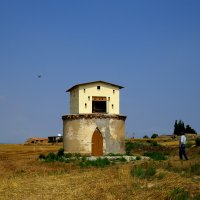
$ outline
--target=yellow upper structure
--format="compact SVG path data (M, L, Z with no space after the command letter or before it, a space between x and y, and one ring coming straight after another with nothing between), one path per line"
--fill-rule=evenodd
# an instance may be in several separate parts
M96 82L91 82L79 84L76 85L67 90L67 92L70 92L70 114L87 114L96 113L115 114L119 114L120 112L120 108L119 104L120 98L120 89L124 87L110 83L102 81L94 81Z

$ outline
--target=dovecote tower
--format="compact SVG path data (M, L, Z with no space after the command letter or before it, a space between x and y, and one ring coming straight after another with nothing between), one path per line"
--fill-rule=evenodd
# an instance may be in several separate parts
M100 156L105 155L111 153L124 153L125 127L125 122L126 116L120 115L120 90L124 87L103 81L97 81L93 82L89 82L75 85L66 91L70 93L70 114L68 115L62 116L63 122L63 135L64 149L65 153L76 153L87 154L95 156Z

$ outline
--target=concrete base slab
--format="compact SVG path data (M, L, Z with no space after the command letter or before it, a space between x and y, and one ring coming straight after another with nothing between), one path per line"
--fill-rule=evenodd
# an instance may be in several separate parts
M109 160L117 160L121 158L127 159L125 160L128 162L137 160L138 156L128 156L124 155L126 156L102 156L98 157L94 156L86 157L86 160L90 160L93 161L98 159L99 158L103 159L106 158ZM151 158L144 156L140 156L140 160L148 160Z

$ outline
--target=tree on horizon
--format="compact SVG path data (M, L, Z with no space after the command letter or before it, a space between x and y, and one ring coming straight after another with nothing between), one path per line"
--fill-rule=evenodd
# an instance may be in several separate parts
M184 122L181 120L180 119L177 123L177 120L175 120L174 129L174 133L172 134L180 136L181 134L181 132L188 133L197 134L197 133L193 128L192 129L190 125L186 125L186 128Z

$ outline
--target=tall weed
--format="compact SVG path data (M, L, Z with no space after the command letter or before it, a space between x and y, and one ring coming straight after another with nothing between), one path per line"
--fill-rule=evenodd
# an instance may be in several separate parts
M191 166L189 169L189 173L192 174L196 175L200 175L200 164L198 163L196 163L192 165Z
M145 155L144 156L150 157L152 159L158 161L162 160L166 160L167 158L163 153L157 152L147 152L143 154Z
M189 198L189 192L185 191L185 189L183 188L175 188L175 189L171 191L170 195L165 198L165 200L188 200Z
M140 166L132 168L131 173L132 176L135 176L141 179L148 178L149 178L155 175L156 173L156 168L152 165L149 166L145 169L144 167Z
M125 150L127 155L131 155L132 150L137 149L143 148L144 146L144 144L139 142L127 142L125 145Z

